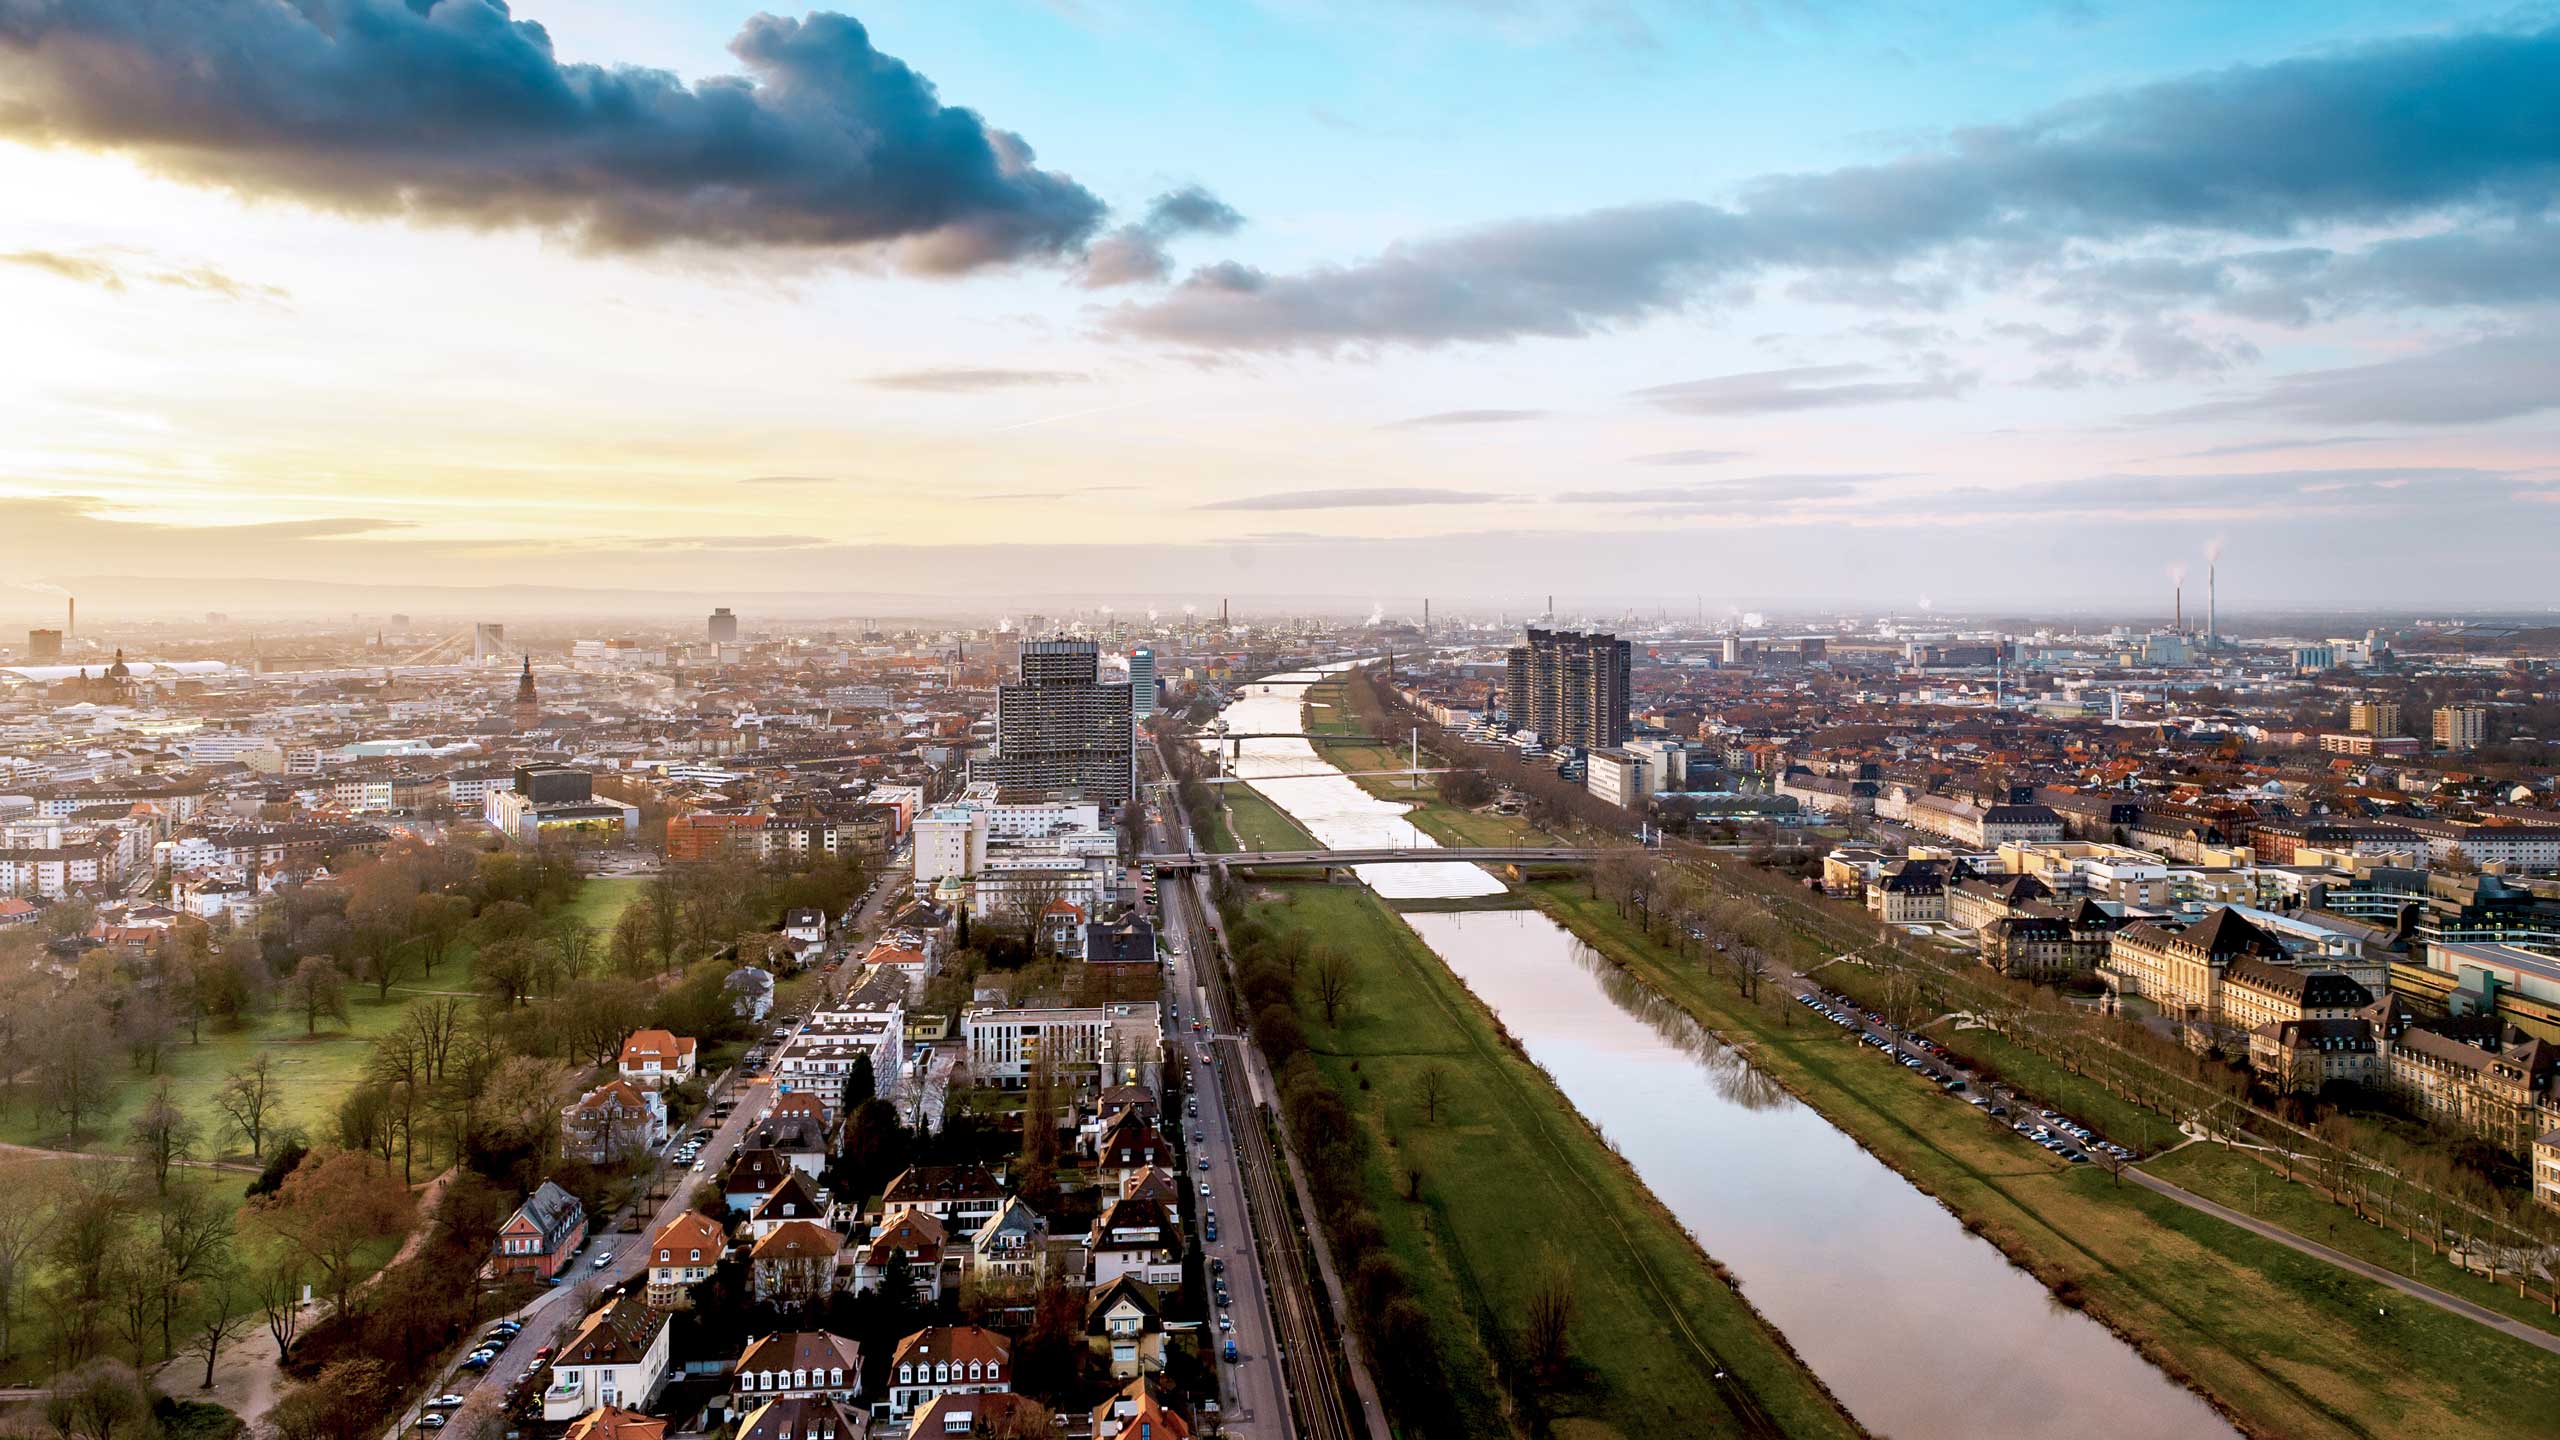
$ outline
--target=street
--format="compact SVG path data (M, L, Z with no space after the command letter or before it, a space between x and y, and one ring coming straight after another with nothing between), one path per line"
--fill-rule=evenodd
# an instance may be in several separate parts
M1187 881L1168 877L1160 914L1166 939L1173 949L1166 985L1167 1004L1178 1007L1184 1020L1172 1026L1166 1062L1191 1071L1190 1095L1198 1114L1180 1118L1191 1159L1185 1182L1194 1186L1205 1177L1212 1189L1201 1210L1219 1214L1219 1238L1203 1244L1206 1255L1224 1264L1224 1277L1234 1303L1227 1311L1236 1326L1230 1338L1212 1329L1210 1348L1214 1357L1232 1337L1240 1354L1238 1364L1217 1363L1228 1431L1239 1436L1288 1436L1291 1432L1278 1368L1268 1287L1253 1240L1253 1218L1248 1212L1234 1120L1214 1069L1200 1063L1212 1014L1197 969L1209 940L1195 933L1190 907L1175 898L1189 894ZM1167 821L1160 816L1151 823L1151 834L1164 841ZM1211 1051L1232 1056L1231 1042ZM1204 1174L1197 1166L1204 1157L1210 1166Z

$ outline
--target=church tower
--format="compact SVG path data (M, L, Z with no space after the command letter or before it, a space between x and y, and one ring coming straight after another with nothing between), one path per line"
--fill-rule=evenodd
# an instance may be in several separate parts
M512 712L515 728L521 731L533 728L540 719L540 705L528 654L524 661L512 707Z

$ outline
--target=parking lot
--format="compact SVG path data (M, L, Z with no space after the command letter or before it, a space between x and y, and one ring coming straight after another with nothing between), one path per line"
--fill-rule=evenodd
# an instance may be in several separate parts
M1797 1002L1833 1024L1854 1033L1858 1043L1937 1085L1941 1090L2007 1123L2012 1132L2070 1164L2084 1164L2100 1158L2127 1164L2138 1157L2133 1150L2052 1109L2036 1108L2033 1102L2003 1086L1993 1086L1984 1094L1978 1077L1957 1062L1946 1048L1922 1033L1897 1030L1883 1015L1863 1009L1848 997L1806 982L1795 996Z

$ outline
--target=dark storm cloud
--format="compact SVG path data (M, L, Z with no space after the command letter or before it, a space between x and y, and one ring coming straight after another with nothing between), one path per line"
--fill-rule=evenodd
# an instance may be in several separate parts
M1316 350L1581 335L1685 308L1769 269L1803 269L1861 283L1908 284L1892 272L1912 262L1970 249L1994 270L2018 269L2073 241L2125 242L2168 231L2282 239L2312 225L2377 224L2445 210L2474 210L2512 223L2547 199L2560 166L2560 28L2533 33L2426 36L2129 89L2058 108L2024 123L1959 130L1938 150L1882 164L1765 178L1745 187L1730 208L1678 201L1503 223L1392 245L1370 260L1279 275L1232 264L1202 267L1161 300L1125 306L1111 319L1118 330L1216 350ZM2153 288L2153 302L2212 295L2229 283L2217 266L2142 261L2117 278ZM2415 253L2405 263L2459 286L2462 256ZM2504 273L2519 285L2551 283L2521 255Z
M1513 498L1501 493L1404 487L1380 487L1312 490L1277 493L1198 505L1195 509L1209 511L1287 511L1414 506L1467 505L1490 503Z
M1550 413L1544 410L1483 408L1479 409L1464 409L1418 415L1390 422L1382 428L1424 428L1509 423L1541 418Z
M1201 186L1191 185L1155 197L1142 220L1113 229L1091 245L1080 278L1088 289L1160 281L1170 276L1172 263L1166 248L1171 240L1187 234L1230 234L1245 222L1242 214Z
M1679 413L1709 415L1769 413L1957 396L1969 389L1976 378L1968 374L1943 374L1908 380L1876 379L1874 367L1856 364L1836 364L1742 373L1646 388L1631 392L1634 397Z
M959 393L999 389L1038 387L1082 383L1092 378L1085 372L967 367L950 367L886 373L869 377L863 383L881 388L938 393Z
M2397 424L2427 426L2490 422L2560 408L2560 333L2521 333L2488 337L2426 354L2354 366L2301 372L2276 378L2249 395L2210 401L2147 417L2162 422L2263 418L2323 425Z
M595 250L630 251L680 243L801 249L891 246L900 265L933 273L1080 252L1106 208L1074 180L1038 168L1025 141L939 99L930 81L873 47L862 25L845 15L753 16L729 45L747 73L689 84L666 71L559 62L544 29L491 0L0 0L0 137L117 151L190 181L345 210L483 227L525 225L568 234Z

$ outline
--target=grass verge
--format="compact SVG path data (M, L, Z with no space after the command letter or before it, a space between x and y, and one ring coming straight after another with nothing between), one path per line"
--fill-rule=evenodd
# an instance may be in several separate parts
M1353 1003L1331 1027L1310 1013L1308 1038L1320 1070L1372 1134L1367 1187L1392 1251L1407 1267L1426 1311L1452 1320L1434 1329L1467 1434L1490 1435L1546 1429L1582 1436L1688 1436L1734 1429L1712 1372L1719 1359L1785 1435L1855 1435L1858 1430L1668 1214L1426 947L1367 890L1348 886L1280 885L1258 911L1273 926L1298 930L1350 959L1356 975ZM1520 1389L1517 1323L1542 1254L1566 1256L1577 1274L1572 1373L1551 1390ZM1432 1115L1424 1075L1436 1070L1442 1098Z

